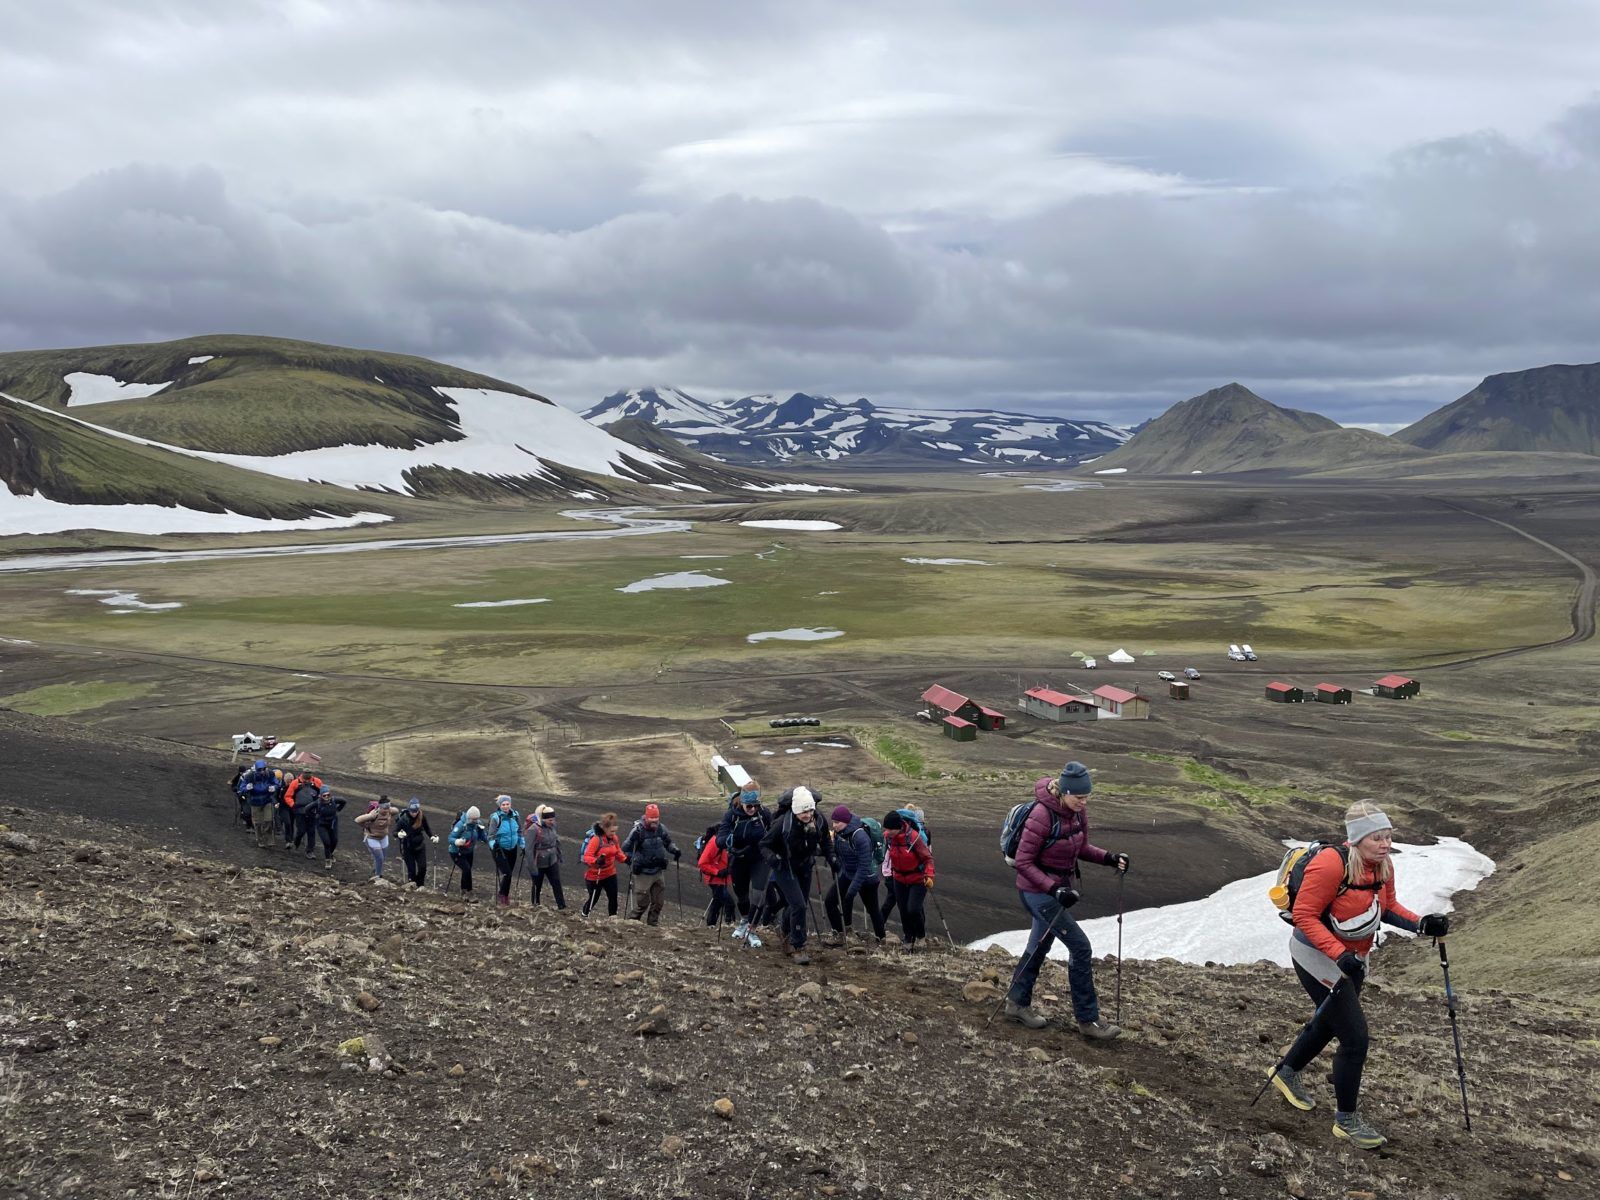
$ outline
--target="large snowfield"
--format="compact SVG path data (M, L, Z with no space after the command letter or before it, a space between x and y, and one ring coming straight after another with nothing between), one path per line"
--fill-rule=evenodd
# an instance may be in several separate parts
M389 515L363 511L347 517L323 515L291 520L252 517L228 511L214 513L186 508L144 504L108 505L66 504L37 495L15 495L7 486L0 486L0 536L61 533L77 530L93 529L111 532L155 535L175 533L236 533L333 529L390 521Z
M1125 913L1123 929L1123 956L1141 959L1169 957L1190 963L1240 964L1266 960L1289 967L1288 941L1291 931L1266 896L1276 877L1276 867L1265 873L1231 883L1202 900ZM1454 893L1473 889L1494 870L1494 862L1459 839L1446 837L1431 846L1394 845L1398 901L1417 913L1450 911ZM1080 922L1098 955L1114 951L1118 926L1115 916ZM995 934L970 944L979 951L997 944L1015 955L1025 950L1030 931L1022 929ZM1085 865L1086 886L1097 890L1116 888L1115 875L1108 869ZM1050 958L1066 959L1065 949L1058 943L1051 948ZM1159 870L1159 864L1134 863L1133 869ZM1409 936L1386 926L1386 934Z

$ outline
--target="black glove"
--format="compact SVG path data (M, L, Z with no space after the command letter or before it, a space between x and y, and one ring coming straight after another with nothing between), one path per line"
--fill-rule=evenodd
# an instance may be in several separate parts
M1113 867L1118 871L1124 873L1128 870L1129 864L1129 856L1122 853L1115 853L1107 851L1108 855L1106 865Z
M1340 955L1337 961L1337 965L1342 973L1354 984L1359 985L1363 982L1366 972L1366 964L1359 956L1352 951L1347 951Z
M672 854L675 863L681 859L681 850L673 849Z
M1059 906L1063 909L1071 908L1081 897L1079 892L1069 885L1063 885L1056 888L1052 894Z
M1441 938L1447 935L1449 930L1449 917L1444 914L1429 914L1421 917L1419 923L1419 933L1423 936L1433 938Z

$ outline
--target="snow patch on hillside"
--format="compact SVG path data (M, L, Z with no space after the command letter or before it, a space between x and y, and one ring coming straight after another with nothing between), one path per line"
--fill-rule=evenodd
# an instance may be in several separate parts
M818 520L749 520L738 522L742 527L798 531L822 531L843 529L841 525L834 522Z
M363 511L350 516L319 515L300 519L257 518L229 511L213 512L148 504L105 505L61 503L38 495L16 495L0 484L0 536L51 534L80 530L92 530L147 535L183 533L240 533L344 528L393 520L390 515Z
M633 594L657 590L697 589L728 585L732 581L692 571L663 574L638 581L628 585L614 589L619 592Z
M62 377L69 388L68 407L82 406L147 397L169 386L170 381L152 384L130 383L120 381L111 376L82 372L73 372Z

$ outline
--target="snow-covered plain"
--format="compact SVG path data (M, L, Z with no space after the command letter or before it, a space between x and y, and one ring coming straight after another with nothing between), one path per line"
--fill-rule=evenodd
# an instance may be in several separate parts
M69 388L68 407L84 406L121 400L145 398L169 386L170 381L152 384L126 383L109 376L83 372L73 372L62 377Z
M743 527L797 531L822 531L843 529L841 525L835 522L816 520L773 520L749 520L738 522Z
M1123 950L1125 957L1143 959L1170 957L1189 963L1237 964L1268 960L1286 968L1290 964L1288 942L1291 931L1266 896L1277 875L1275 869L1229 884L1202 900L1128 912L1124 917ZM1494 862L1459 839L1447 837L1430 846L1395 844L1396 895L1402 905L1418 913L1450 911L1454 893L1473 889L1494 870ZM1080 922L1098 953L1105 953L1116 944L1116 917L1105 917ZM979 951L996 944L1016 955L1025 949L1030 931L1023 929L992 935L970 944ZM1115 887L1114 876L1107 870L1102 884L1094 866L1084 870L1090 886ZM1051 958L1067 957L1060 944L1051 948ZM1386 926L1387 933L1410 936Z
M659 590L695 589L728 585L732 581L692 571L663 574L638 581L614 590L630 594Z
M511 607L543 604L551 602L548 598L529 598L525 599L511 599L495 601L483 601L456 603L451 607L467 609L479 609Z
M298 519L257 518L228 511L215 513L186 508L146 504L104 505L62 503L39 495L16 495L6 485L0 485L0 536L59 533L90 529L122 533L157 535L175 533L236 533L335 529L391 521L390 515L363 511L348 517L321 515Z
M817 629L804 627L770 631L763 631L747 635L747 643L757 643L770 640L803 641L825 640L843 636L843 630L821 628Z

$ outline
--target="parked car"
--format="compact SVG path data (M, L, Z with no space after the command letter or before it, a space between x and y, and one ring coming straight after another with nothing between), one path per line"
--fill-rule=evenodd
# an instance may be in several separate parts
M1086 669L1097 669L1097 660L1092 657L1086 657L1083 661L1083 667Z
M1170 671L1163 670L1158 672L1158 678L1167 682L1175 682L1176 676Z
M1183 672L1186 678L1193 680L1201 678L1201 672L1197 669L1193 667L1186 667Z
M1257 661L1257 655L1249 644L1244 644L1240 647L1247 661Z

